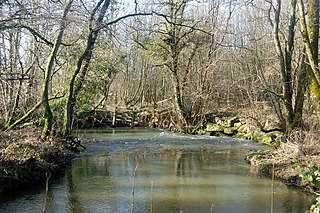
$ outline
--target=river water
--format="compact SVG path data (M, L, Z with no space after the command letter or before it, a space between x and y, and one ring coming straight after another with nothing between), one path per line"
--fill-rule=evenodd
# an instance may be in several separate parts
M93 212L108 212L112 213L131 212L132 207L136 213L148 212L171 213L208 213L212 212L225 213L250 213L271 212L272 195L271 180L263 175L252 170L243 158L248 150L263 148L248 141L225 138L218 138L207 136L197 136L177 134L161 130L153 130L141 128L135 129L123 128L121 129L96 129L80 131L79 136L86 142L87 150L72 161L72 167L63 178L50 182L49 196L47 202L47 212L74 212L78 213ZM42 212L45 194L43 185L24 191L14 192L4 195L0 195L0 212ZM288 187L282 183L276 181L274 191L274 212L304 213L314 201L314 197L297 189Z

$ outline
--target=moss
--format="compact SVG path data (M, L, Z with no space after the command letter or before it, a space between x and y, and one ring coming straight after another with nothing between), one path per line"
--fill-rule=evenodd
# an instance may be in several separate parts
M316 99L317 102L320 102L320 86L314 78L316 77L314 75L313 78L311 78L309 86L309 88L312 94Z
M234 122L234 127L236 128L240 128L245 124L241 122L236 122L235 124Z
M257 131L253 131L252 134L252 140L257 141L258 141L262 138L260 137L263 137L263 134L261 132Z
M273 142L273 138L269 135L265 135L264 137L263 135L259 142L263 144L268 144L268 145L272 143Z
M209 133L212 136L232 136L249 140L252 140L269 146L273 146L274 147L279 146L282 134L273 132L271 133L265 133L262 131L256 126L250 123L249 120L241 120L236 117L226 120L220 119L216 119L216 123L208 123L205 132Z
M235 135L237 133L237 129L236 128L228 127L230 128L225 128L223 131L224 134L231 136Z
M206 131L207 132L223 132L224 128L224 127L218 124L216 124L210 123L212 124L207 124Z

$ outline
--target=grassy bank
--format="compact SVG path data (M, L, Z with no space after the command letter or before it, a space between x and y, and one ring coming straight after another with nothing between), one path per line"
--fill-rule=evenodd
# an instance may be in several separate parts
M263 152L252 152L247 154L247 159L251 164L254 167L258 170L271 175L273 164L275 169L275 176L279 179L291 184L306 188L306 190L318 193L320 184L320 174L318 175L320 160L320 149L319 145L320 141L320 125L310 119L305 124L303 128L292 131L290 134L283 136L280 145L274 149Z
M62 142L58 139L53 139L47 142L44 142L39 139L40 132L36 129L30 128L24 128L26 129L6 132L0 132L0 190L4 190L19 187L24 187L28 183L35 183L44 181L46 178L46 173L52 176L57 176L60 174L70 165L72 153L65 148Z

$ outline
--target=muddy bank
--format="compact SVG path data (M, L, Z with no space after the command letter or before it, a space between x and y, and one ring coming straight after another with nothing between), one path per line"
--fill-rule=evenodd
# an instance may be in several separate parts
M70 166L73 153L67 150L62 141L57 138L47 142L44 142L39 139L40 132L34 129L29 128L25 129L7 132L0 132L0 191L19 187L20 188L26 187L30 185L30 183L35 184L39 182L43 182L46 178L46 173L53 178L62 174L64 170Z

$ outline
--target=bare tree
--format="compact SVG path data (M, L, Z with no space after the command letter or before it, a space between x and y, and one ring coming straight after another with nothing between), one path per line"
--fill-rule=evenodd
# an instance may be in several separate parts
M289 20L288 31L286 36L284 30L280 28L281 19L280 18L282 6L280 0L277 0L276 5L273 5L270 1L270 7L269 12L274 11L274 20L272 20L269 13L269 21L273 27L274 43L275 47L278 57L279 63L279 67L282 79L282 87L283 93L282 97L283 103L285 107L285 115L280 118L283 122L283 127L285 132L290 132L294 128L301 122L305 88L306 88L306 71L304 66L298 66L297 68L301 74L294 76L295 74L293 66L294 48L295 44L296 12L297 0L292 0L290 4L291 10ZM298 88L296 94L294 94L294 87ZM301 61L304 63L304 56ZM295 77L298 80L294 81Z

